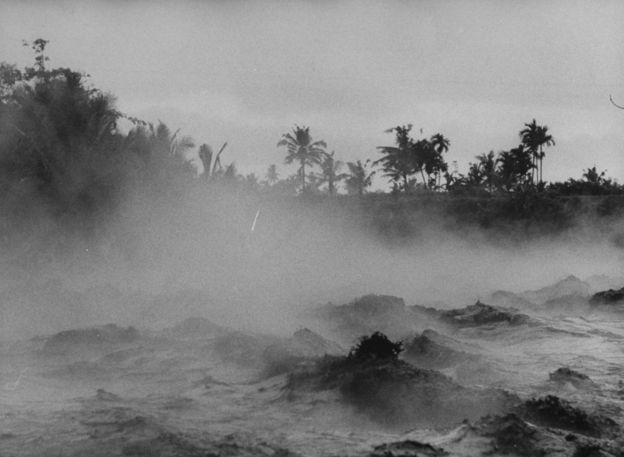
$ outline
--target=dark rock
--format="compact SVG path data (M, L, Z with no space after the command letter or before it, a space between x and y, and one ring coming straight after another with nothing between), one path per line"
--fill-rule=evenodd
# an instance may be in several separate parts
M528 291L521 294L522 297L531 302L538 304L543 304L550 300L565 297L576 296L586 298L590 296L590 288L589 284L572 275L552 285L533 291Z
M518 414L525 419L540 425L557 428L592 437L613 437L618 436L621 430L617 423L610 418L599 414L592 414L585 411L572 405L567 401L552 395L527 401L517 409Z
M536 306L534 303L519 295L511 292L499 290L490 295L488 299L490 301L497 306L519 308L532 308Z
M327 355L340 355L345 353L344 349L336 343L326 339L305 327L295 332L291 338L271 344L264 350L262 358L266 365L265 372L265 376L272 376L293 370L299 365Z
M568 383L578 388L595 387L595 383L586 375L571 369L567 367L562 367L549 374L550 381L560 384Z
M420 325L419 312L411 307L406 307L403 299L397 297L385 295L366 295L347 304L338 306L329 304L320 308L314 313L316 318L321 318L332 332L332 337L345 344L352 344L355 338L363 334L370 334L376 331L381 331L394 338L403 336L414 332L415 326Z
M446 368L462 363L473 361L474 362L481 358L477 354L473 354L463 351L461 343L455 340L428 329L405 344L405 350L402 357L411 363L426 368L435 368L439 369Z
M385 443L381 445L375 446L373 452L369 453L369 457L443 457L449 455L444 449L427 444L411 440L389 443Z
M117 395L100 388L101 389L97 389L96 394L96 398L98 401L113 402L117 402L122 400L122 398L121 397Z
M267 347L279 340L276 338L263 335L249 334L241 332L231 332L215 339L212 346L215 353L223 362L236 364L248 368L262 368L263 364L263 354Z
M476 304L459 309L455 309L441 312L440 319L445 322L451 324L465 327L505 323L509 325L520 325L530 323L531 321L530 317L524 314L517 313L515 309L491 306L477 301Z
M63 352L72 349L91 346L96 346L104 344L111 344L128 343L136 341L139 337L139 332L133 327L122 328L114 324L107 324L107 325L83 329L68 330L57 333L47 340L43 348L44 352Z
M624 301L624 287L618 290L610 289L606 291L599 292L593 295L589 301L590 305L608 305L619 304Z
M530 457L538 457L545 456L546 452L540 444L540 431L525 422L515 414L509 414L503 417L497 416L493 417L489 416L482 419L477 425L477 427L482 435L493 438L493 444L496 450L508 454Z
M374 332L372 335L361 337L358 343L353 347L349 353L348 358L352 360L361 361L373 360L396 359L398 358L399 353L403 351L403 346L402 342L393 342L389 340L387 336L380 332Z
M465 419L476 419L486 414L497 413L518 402L517 397L492 389L471 389L460 386L444 375L433 370L418 368L404 361L393 358L375 359L359 359L344 357L326 357L315 364L313 368L289 374L286 389L290 398L295 398L299 391L311 391L336 390L346 402L354 406L372 419L384 425L405 427L412 426L421 426L446 427L456 425Z
M571 457L607 457L607 455L599 444L593 443L582 443L577 445L574 453Z

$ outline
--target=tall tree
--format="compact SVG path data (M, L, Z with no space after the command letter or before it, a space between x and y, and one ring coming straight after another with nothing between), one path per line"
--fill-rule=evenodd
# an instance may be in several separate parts
M349 170L345 182L348 194L354 194L363 195L367 188L371 186L373 178L376 172L369 169L370 160L366 160L363 164L360 159L355 162L347 162L347 166Z
M498 173L500 180L500 184L503 189L507 191L511 191L530 182L530 172L534 167L531 154L521 143L518 147L505 151L500 152L496 161L498 166Z
M539 181L540 185L543 184L542 176L543 162L544 156L545 158L544 146L551 146L556 144L553 138L548 132L548 126L539 126L534 118L531 123L525 123L525 128L519 132L522 142L529 150L532 153L534 169L539 171Z
M44 53L47 41L39 38L30 45L35 53L35 65L19 71L14 65L0 64L0 173L2 180L9 187L26 185L54 208L55 213L61 215L76 215L81 220L87 220L84 216L95 213L103 204L111 204L114 196L123 185L126 171L122 166L127 159L122 153L122 136L117 130L117 122L121 115L115 108L111 97L95 89L88 87L84 80L84 75L67 68L48 69L45 64L48 59Z
M275 164L271 164L268 168L266 174L266 181L270 187L279 181L279 175L277 171L277 168Z
M319 177L319 184L321 185L327 182L329 195L334 195L336 192L336 184L345 178L347 175L339 172L343 165L343 162L333 158L335 153L333 150L331 154L324 154L324 158L321 163L321 174Z
M424 164L424 168L429 178L429 188L440 186L441 176L448 171L448 166L442 155L449 150L450 142L443 134L435 133L429 141L430 147L427 148L428 153L425 158Z
M405 192L409 187L409 179L416 171L418 167L414 140L409 136L413 125L409 124L407 125L399 126L386 130L386 133L395 133L395 142L396 146L379 146L378 148L383 155L383 157L375 161L373 165L381 165L383 171L385 176L389 177L392 182L402 187Z
M309 132L309 127L300 127L296 125L290 133L283 134L281 140L277 143L277 147L285 146L287 149L287 154L285 160L286 165L297 161L300 165L298 172L301 178L301 185L302 193L306 192L306 165L311 166L320 164L328 144L321 140L314 141Z
M493 192L496 181L496 162L494 159L494 151L490 151L489 153L476 156L478 162L470 164L470 168L468 170L468 184L473 185L478 185L485 184L489 193Z

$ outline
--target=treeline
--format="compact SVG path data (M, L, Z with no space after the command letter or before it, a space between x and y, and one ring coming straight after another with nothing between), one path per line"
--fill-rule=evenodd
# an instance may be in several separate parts
M34 66L21 69L6 63L0 64L0 206L2 210L2 236L12 233L34 230L40 227L32 222L50 221L64 230L93 233L102 225L103 216L109 214L133 193L151 194L155 198L180 191L180 183L189 179L195 172L184 158L185 151L195 146L190 138L180 136L162 123L155 125L125 116L115 108L113 97L87 85L85 75L67 68L48 68L45 53L47 41L40 39L28 44L35 53ZM128 133L121 133L117 126L124 118L133 125Z
M209 189L215 184L248 192L286 195L305 194L346 194L362 195L370 191L375 174L379 173L388 179L394 194L424 193L486 197L501 195L541 194L570 195L603 195L624 194L624 188L595 167L587 169L580 178L558 183L543 183L542 171L546 148L555 144L547 128L532 120L519 132L520 142L515 149L479 155L466 174L450 169L445 157L452 143L441 133L414 139L411 125L398 126L386 131L394 136L394 145L377 147L380 154L374 161L370 159L344 163L328 150L326 142L312 139L309 127L295 126L291 132L283 134L276 147L285 149L285 164L297 163L295 175L280 177L276 165L269 165L265 176L241 175L233 163L225 164L222 158L227 142L216 151L206 144L197 146L191 138L171 129L161 122L154 124L125 115L116 109L113 96L90 86L86 75L67 68L50 68L45 52L48 41L39 39L27 44L34 53L34 65L21 69L7 63L0 63L0 209L2 213L0 237L5 246L11 243L11 234L27 235L41 226L32 221L47 220L60 232L95 237L106 227L105 220L129 200L137 198L146 203L181 199L192 189ZM122 122L130 125L126 132L119 128Z

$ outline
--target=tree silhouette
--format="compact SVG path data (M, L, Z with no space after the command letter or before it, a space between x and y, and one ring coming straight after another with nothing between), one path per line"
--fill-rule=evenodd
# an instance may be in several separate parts
M413 174L419 173L423 186L428 189L439 186L441 175L449 170L442 154L447 151L450 144L449 140L439 133L434 135L429 139L422 138L416 141L409 136L413 125L409 124L405 126L399 126L386 130L386 133L395 133L395 140L396 146L381 146L377 148L385 155L373 163L376 165L381 164L386 177L390 177L395 186L400 185L406 192L416 180L410 178Z
M482 154L476 157L479 161L478 166L482 180L486 185L489 193L492 193L494 186L496 182L496 165L495 154L492 150L487 154Z
M334 195L336 192L336 184L347 177L347 175L339 172L343 165L343 162L334 159L334 151L329 154L325 154L320 166L321 166L321 174L319 177L319 186L327 182L329 195Z
M309 131L309 127L303 127L295 126L291 133L282 134L282 138L277 144L278 147L285 146L287 149L287 154L285 160L286 165L295 162L299 162L300 166L298 172L301 179L301 190L304 194L306 190L306 165L311 166L320 164L325 153L326 144L325 141L313 141Z
M48 59L44 54L47 41L39 38L30 45L35 53L35 65L21 70L7 63L0 65L0 172L5 185L12 188L26 185L51 207L56 214L74 215L86 220L86 214L94 214L103 202L110 205L124 182L127 171L124 167L128 159L123 153L123 137L117 130L117 122L121 115L115 108L111 97L95 89L87 87L82 74L67 68L47 69L45 65Z
M268 168L265 177L266 177L266 181L269 186L273 185L279 181L279 175L277 171L277 168L275 164L271 164Z
M441 176L448 171L448 166L443 157L444 152L448 151L450 145L450 141L440 133L435 133L429 141L430 147L426 147L427 153L424 162L424 168L429 178L429 188L441 186L440 185Z
M531 123L525 123L525 128L519 132L523 143L529 150L533 157L533 164L535 169L539 171L539 182L541 186L543 183L542 177L543 161L545 154L542 147L555 145L555 142L553 138L548 132L548 127L537 125L536 121L534 118ZM533 182L536 180L532 177Z
M384 175L390 178L392 182L401 186L405 192L409 187L409 177L416 172L418 167L416 157L415 145L414 141L409 134L412 128L411 123L406 126L399 126L386 130L386 133L395 133L395 142L396 146L379 146L378 148L384 156L373 163L375 165L381 165Z
M518 147L505 151L500 152L496 161L498 166L498 173L500 180L500 184L503 189L507 191L517 190L522 186L526 184L530 181L530 177L529 173L534 167L531 154L521 143Z
M347 166L349 170L345 182L348 194L352 194L363 195L367 188L371 186L373 178L376 172L367 170L371 160L366 160L363 164L360 159L355 162L347 162Z

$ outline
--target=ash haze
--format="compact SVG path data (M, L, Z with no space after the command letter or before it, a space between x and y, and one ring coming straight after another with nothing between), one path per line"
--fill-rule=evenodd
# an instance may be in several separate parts
M594 165L619 181L623 180L624 114L609 103L609 94L624 104L624 5L618 1L483 1L415 2L211 1L207 2L5 1L0 4L0 53L2 60L23 65L31 62L30 49L20 47L22 40L49 39L48 54L53 64L88 71L95 86L115 94L120 111L151 121L160 120L214 147L228 140L227 161L235 161L239 171L263 176L269 164L276 163L282 177L294 172L295 167L285 167L276 143L295 123L310 126L314 139L324 139L340 160L377 159L376 146L390 144L393 139L382 131L394 125L412 123L427 136L439 131L452 140L447 162L457 161L460 173L479 154L515 147L523 124L534 118L547 126L558 144L548 150L544 171L544 180L565 180ZM376 186L386 187L381 178Z

